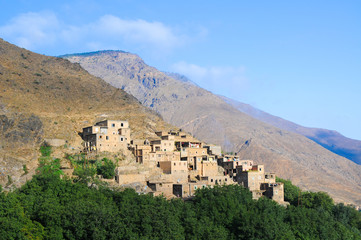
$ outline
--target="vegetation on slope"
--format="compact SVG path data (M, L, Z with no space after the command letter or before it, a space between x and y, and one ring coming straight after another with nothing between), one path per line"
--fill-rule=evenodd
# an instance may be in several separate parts
M7 239L288 239L361 239L361 214L354 209L341 204L334 205L332 199L325 193L303 193L303 204L298 206L292 203L289 207L285 208L266 198L262 198L257 201L252 200L251 193L246 189L238 185L218 186L211 188L199 189L192 200L184 201L179 199L167 200L162 197L153 197L149 195L140 195L130 189L123 191L113 191L101 185L94 187L80 181L74 182L70 179L59 177L59 165L54 161L40 167L49 171L41 171L30 181L20 188L10 193L0 192L0 239ZM294 199L298 189L289 183L285 185L287 198Z

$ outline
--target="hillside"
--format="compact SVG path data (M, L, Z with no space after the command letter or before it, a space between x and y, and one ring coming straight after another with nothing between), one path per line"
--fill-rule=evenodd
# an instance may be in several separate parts
M273 171L283 178L289 179L297 185L307 190L320 191L325 191L329 193L338 201L350 202L361 205L361 166L354 163L327 150L304 136L280 129L253 118L230 105L221 98L203 89L188 81L177 80L145 64L142 59L133 54L117 51L101 51L79 55L69 55L65 57L72 62L77 62L90 73L100 77L114 86L123 89L134 96L144 105L150 107L160 113L166 121L190 132L200 139L207 142L221 145L228 152L236 152L246 159L252 159L259 163L264 163L268 171Z
M162 129L169 127L158 114L144 107L132 96L120 89L115 88L101 79L91 75L78 64L74 64L65 59L58 58L41 55L19 48L0 39L0 177L0 184L4 186L12 182L19 184L29 178L37 166L38 148L44 139L64 143L64 151L80 151L82 138L77 134L85 127L105 118L112 119L127 119L130 123L133 137L143 137L152 135L155 130ZM23 164L29 169L29 174L24 174Z
M361 164L361 141L348 138L335 131L325 129L302 127L304 126L299 125L281 118L277 117L255 108L250 105L246 104L221 96L225 101L237 109L255 118L278 128L300 134L314 141L329 150L339 155L349 159L358 164Z

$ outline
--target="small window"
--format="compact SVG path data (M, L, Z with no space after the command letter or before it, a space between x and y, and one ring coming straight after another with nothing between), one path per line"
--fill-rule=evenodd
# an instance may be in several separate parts
M113 122L112 127L115 127L115 124Z
M122 138L119 139L122 141L124 141L124 139Z
M106 136L106 140L109 140L109 138L110 137Z
M174 166L176 166L176 163L174 163Z
M121 123L121 127L125 126L123 125L125 124Z
M213 182L213 179L211 179L211 182Z
M101 139L102 137L100 134L99 138Z

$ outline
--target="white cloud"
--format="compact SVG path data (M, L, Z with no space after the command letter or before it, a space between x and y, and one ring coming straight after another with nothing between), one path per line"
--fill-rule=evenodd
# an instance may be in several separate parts
M185 45L191 38L186 35L177 33L173 28L160 22L151 22L140 19L134 20L127 20L111 15L105 15L94 21L81 25L71 25L61 22L55 14L51 12L39 12L22 14L14 18L6 26L0 26L0 31L3 38L29 50L46 52L46 47L63 47L69 49L77 49L77 51L88 51L104 49L109 47L134 52L139 52L146 51L159 54L167 54L176 48Z
M186 76L200 86L217 94L221 94L230 97L234 97L234 98L248 87L247 79L245 76L245 68L242 66L237 67L223 66L218 66L204 67L189 63L185 62L179 62L172 65L172 71L182 74Z
M144 44L148 44L156 46L162 46L166 48L172 48L183 43L183 37L177 36L173 33L172 29L166 26L160 22L149 22L140 19L136 20L124 20L111 15L107 15L102 17L99 21L90 27L96 32L110 36L117 37L121 37L127 41L133 41Z
M3 37L12 39L14 43L20 46L25 48L32 49L36 48L45 44L51 44L56 40L57 36L57 31L59 27L59 23L58 20L54 14L50 12L45 12L37 13L29 12L31 13L22 14L11 20L8 24L4 26L0 26L0 31Z

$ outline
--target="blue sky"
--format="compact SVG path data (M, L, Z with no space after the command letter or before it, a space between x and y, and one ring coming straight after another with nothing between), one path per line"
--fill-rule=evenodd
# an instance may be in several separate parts
M138 54L150 65L162 70L182 73L206 89L252 105L267 112L305 126L336 130L348 137L361 140L361 80L361 1L323 1L271 1L265 0L251 1L155 1L109 0L105 1L79 0L68 1L12 0L0 0L0 37L7 41L36 52L48 55L58 55L107 49L122 50Z

